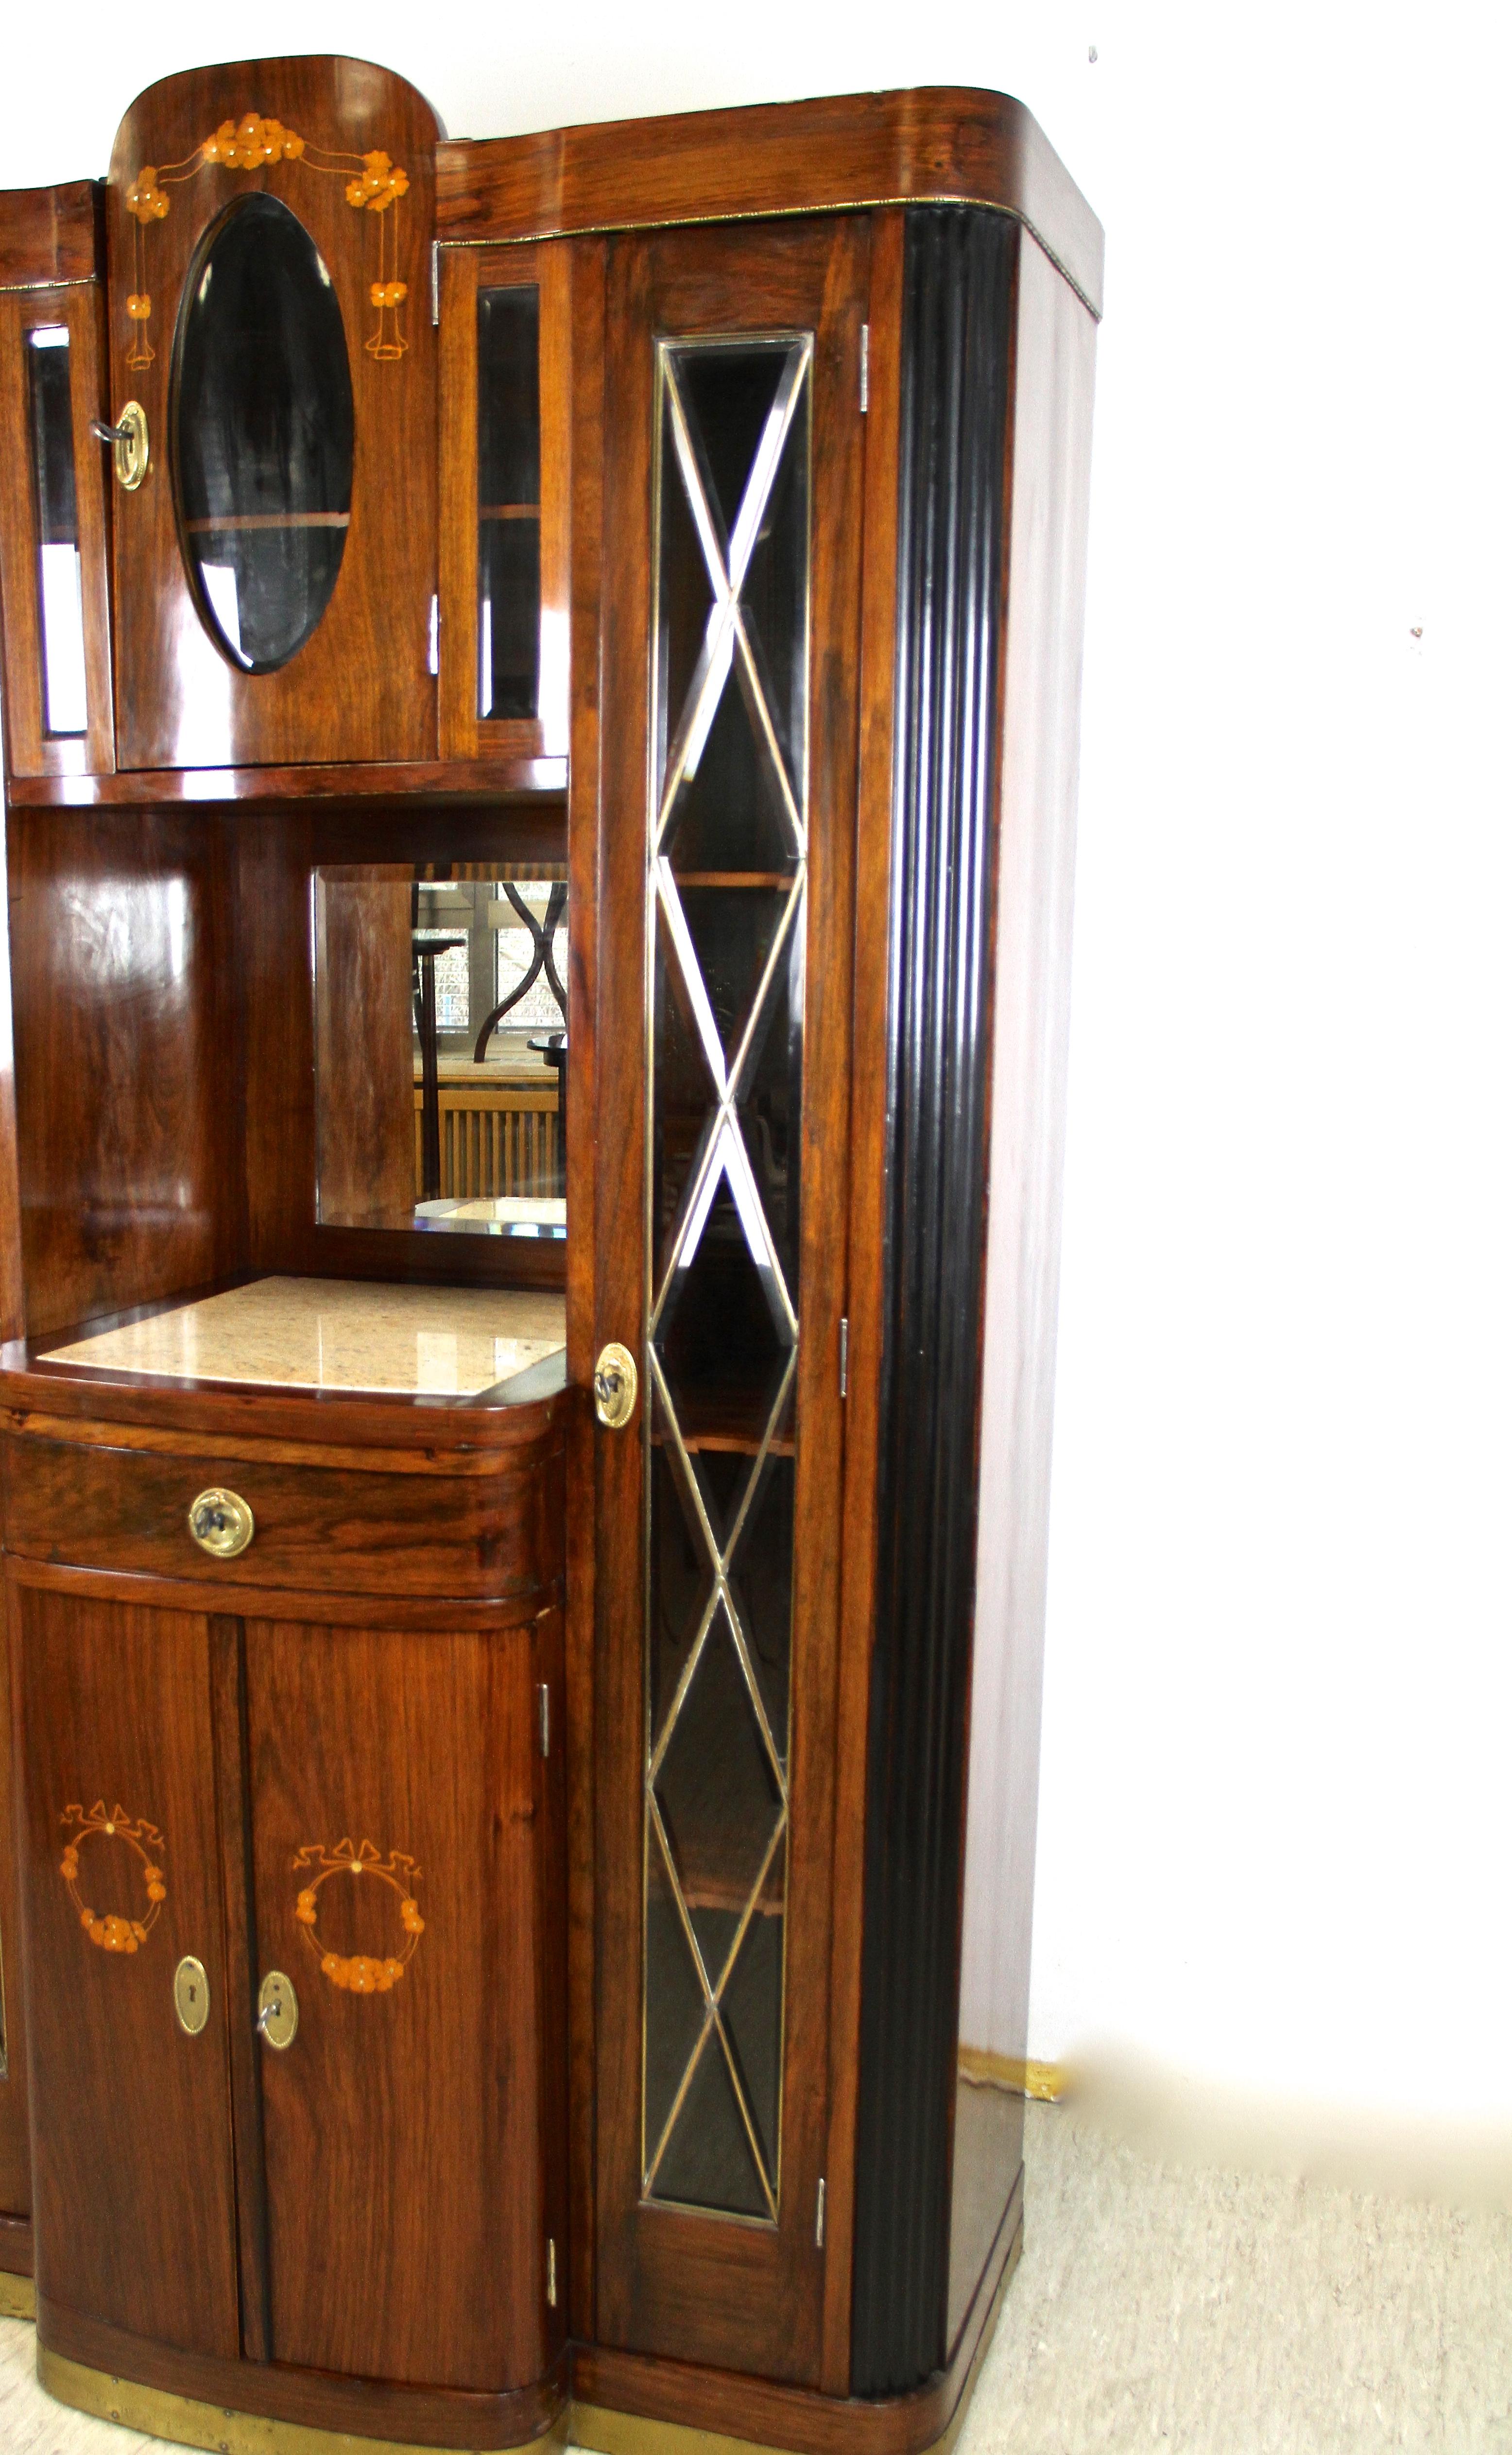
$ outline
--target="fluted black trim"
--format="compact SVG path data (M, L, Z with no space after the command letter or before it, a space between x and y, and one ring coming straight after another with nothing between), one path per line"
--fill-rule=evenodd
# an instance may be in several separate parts
M1018 233L1003 217L962 208L925 208L908 214L902 342L896 697L888 1051L889 1120L877 1613L870 1694L851 2390L873 2396L914 2387L945 2360L965 1737L974 1587L977 1422L987 1178L987 994L1011 293Z

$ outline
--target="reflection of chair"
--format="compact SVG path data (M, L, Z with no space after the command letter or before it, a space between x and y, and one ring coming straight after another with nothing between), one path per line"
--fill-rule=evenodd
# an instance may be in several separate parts
M565 992L555 966L553 941L567 907L567 884L560 883L551 885L543 921L539 922L514 885L504 882L504 894L533 942L532 961L517 986L494 1007L482 1024L475 1044L474 1062L483 1064L489 1040L504 1016L524 999L543 969L565 1024L568 1015Z
M469 943L467 934L412 929L413 991L416 1025L421 1054L421 1200L438 1198L440 1188L439 1091L438 1063L438 1026L435 970L437 957Z
M553 1031L532 1037L527 1044L557 1074L557 1148L561 1193L564 1198L566 1191L566 1128L568 1037L565 1032Z

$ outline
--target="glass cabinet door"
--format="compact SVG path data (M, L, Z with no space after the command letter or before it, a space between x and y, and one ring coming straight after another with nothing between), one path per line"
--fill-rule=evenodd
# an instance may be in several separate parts
M610 254L608 364L634 380L609 389L605 541L606 920L602 929L597 1144L601 1185L638 1184L641 1207L601 1268L597 1334L635 1352L642 1394L630 1426L601 1431L600 1950L605 1968L601 2033L599 2334L608 2343L802 2381L819 2377L823 2304L830 1840L843 1424L838 1360L847 1249L845 1119L859 605L861 425L856 389L867 250L864 226L842 223L623 242Z

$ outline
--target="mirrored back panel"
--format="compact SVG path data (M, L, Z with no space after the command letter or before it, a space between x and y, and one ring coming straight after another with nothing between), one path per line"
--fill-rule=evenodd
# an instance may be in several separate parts
M538 862L526 871L494 862L320 864L311 875L317 1129L317 1219L322 1225L561 1242L566 1235L565 1186L567 895L564 866Z

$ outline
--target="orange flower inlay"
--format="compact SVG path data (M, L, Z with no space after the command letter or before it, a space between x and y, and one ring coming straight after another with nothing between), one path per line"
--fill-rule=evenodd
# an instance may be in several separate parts
M86 1813L79 1804L67 1806L60 1820L76 1836L66 1843L59 1867L84 1931L96 1947L111 1953L133 1955L146 1942L168 1894L157 1856L164 1848L162 1833L147 1819L130 1817L118 1803L108 1812L101 1798ZM131 1918L115 1914L98 1915L81 1897L78 1886L81 1843L92 1837L124 1841L139 1861L148 1906L143 1918Z
M413 1956L426 1924L412 1892L422 1873L412 1857L395 1851L385 1859L371 1841L343 1838L332 1850L317 1844L304 1845L292 1862L296 1873L315 1871L313 1878L297 1894L293 1914L324 1976L338 1990L361 1995L388 1992L398 1983ZM345 1874L355 1877L374 1876L398 1897L400 1921L406 1940L400 1953L383 1958L370 1955L341 1955L326 1949L316 1932L320 1887L332 1877Z

